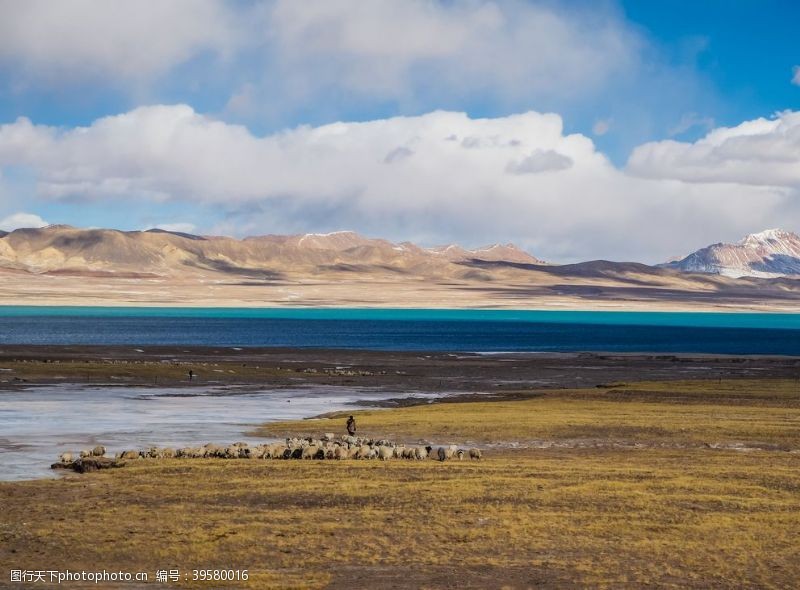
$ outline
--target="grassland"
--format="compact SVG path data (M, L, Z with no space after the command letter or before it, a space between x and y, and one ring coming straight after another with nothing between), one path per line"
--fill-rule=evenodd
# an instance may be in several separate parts
M157 361L83 360L45 361L36 359L1 363L6 372L0 374L0 383L26 383L43 384L60 383L107 384L132 384L165 386L188 385L188 371L192 370L196 377L196 382L227 384L228 383L259 383L293 374L292 369L281 369L231 362L213 362Z
M800 448L800 382L786 379L655 382L616 384L588 389L530 390L503 393L502 401L433 404L423 409L415 407L357 412L356 416L361 434L397 439L469 444L500 445L510 443L539 446L544 443L559 443L575 445L622 443L677 447L716 445L753 446L786 450ZM309 434L341 430L343 421L340 413L315 419L264 425L257 433L266 436L281 436L300 433Z
M518 393L516 401L453 403L357 413L362 433L418 439L493 444L482 461L434 462L187 460L132 462L122 469L54 480L0 484L0 575L8 581L8 568L157 570L172 568L247 568L251 579L232 588L558 588L579 586L615 588L790 588L800 577L797 543L800 532L800 389L790 380L616 384L605 388ZM341 417L265 426L264 434L341 430ZM530 441L639 442L624 449L609 443L530 449ZM758 450L709 449L705 443L739 443Z

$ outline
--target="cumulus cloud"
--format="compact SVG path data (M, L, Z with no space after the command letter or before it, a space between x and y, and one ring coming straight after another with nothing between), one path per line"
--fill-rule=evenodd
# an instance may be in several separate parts
M792 84L799 86L800 86L800 66L796 65L797 66L794 66L792 71L793 75L792 80Z
M384 162L388 164L410 157L414 154L413 150L403 146L399 146L388 153L384 159Z
M648 143L638 147L632 152L626 168L632 173L643 177L676 179L690 182L731 183L770 187L800 188L800 112L786 111L770 119L761 118L744 122L737 126L714 129L696 142L660 141Z
M38 228L47 226L49 224L36 214L22 212L18 212L5 217L0 222L0 230L9 232L21 228Z
M24 88L42 78L53 78L61 85L89 77L128 84L163 75L186 63L201 62L194 81L227 79L237 86L224 110L235 117L245 117L257 110L287 108L310 98L351 103L357 99L417 104L429 100L463 95L520 102L534 97L583 98L610 84L612 77L630 72L639 59L642 40L617 11L592 5L591 9L521 0L308 0L261 0L247 3L218 0L172 0L165 2L132 2L125 0L29 0L0 3L0 65L13 70L18 87Z
M47 106L56 91L62 112L79 121L143 103L183 100L215 112L230 122L243 122L260 131L306 122L317 124L341 119L424 113L434 108L505 114L529 108L554 109L584 119L589 108L602 110L606 119L594 125L594 137L604 135L613 116L616 148L625 150L656 125L706 101L708 92L690 67L675 68L643 31L630 24L614 2L557 2L533 0L307 0L171 0L164 2L131 2L124 0L27 0L23 2L0 2L0 86L14 106L7 111L26 115L25 105ZM669 87L667 95L654 89Z
M126 0L106 0L99 2L92 0L27 0L23 2L0 2L0 63L21 67L20 73L61 77L101 75L118 79L147 77L160 74L205 52L225 54L237 47L237 28L236 17L221 0L172 0L165 2L130 2Z
M275 0L266 12L269 48L278 59L284 82L301 93L329 85L344 86L357 93L381 97L402 98L417 94L465 92L516 97L537 93L562 97L589 93L615 74L627 71L636 60L641 41L616 13L593 6L591 13L574 6L568 9L552 3L538 3L515 0L452 2L421 0Z
M547 150L537 149L521 160L509 162L506 169L509 173L516 174L532 174L553 171L565 170L569 168L574 164L571 158L551 149Z
M782 190L743 183L722 185L667 179L641 178L615 168L587 136L564 133L560 116L533 112L496 118L474 119L462 113L438 111L415 117L397 117L364 122L299 127L264 136L200 114L185 105L144 107L93 122L89 127L66 129L37 125L24 118L0 127L0 165L25 169L36 180L38 199L84 199L83 208L116 200L118 208L131 201L171 201L215 211L220 224L214 231L236 234L305 231L329 231L347 227L378 236L435 243L452 240L468 244L513 241L550 260L569 260L599 257L659 261L707 243L711 239L730 239L757 229L779 225L798 211ZM643 177L644 167L635 165L640 158L658 172L657 149L648 158L635 157L630 167ZM780 121L752 122L755 127L786 124L793 116L785 113ZM734 131L722 129L708 135L735 136ZM799 168L784 161L787 170Z

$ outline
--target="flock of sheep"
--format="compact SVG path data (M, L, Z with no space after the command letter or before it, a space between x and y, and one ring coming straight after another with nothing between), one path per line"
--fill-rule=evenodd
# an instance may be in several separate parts
M114 461L152 458L157 459L180 458L261 459L304 459L313 460L376 459L380 460L401 459L418 460L433 459L441 461L468 458L478 460L483 457L479 448L462 449L454 445L442 446L435 449L430 446L407 446L386 440L376 440L352 436L337 437L329 432L318 439L312 437L300 438L296 437L288 438L283 442L251 446L247 443L239 442L224 446L209 443L201 447L171 448L152 447L146 450L127 450L115 455ZM82 451L77 456L72 453L62 453L59 458L61 466L66 466L85 459L105 457L106 449L102 446L97 446L92 449Z

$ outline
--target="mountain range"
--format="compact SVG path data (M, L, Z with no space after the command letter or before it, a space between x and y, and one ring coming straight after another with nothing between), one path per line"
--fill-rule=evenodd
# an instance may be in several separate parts
M370 238L346 231L323 234L253 236L242 240L220 236L203 236L159 230L129 231L51 226L39 229L22 229L0 234L0 304L89 304L268 306L272 305L438 307L489 307L691 309L796 309L800 298L800 237L777 229L754 234L735 244L716 244L660 266L626 262L594 261L562 265L548 264L512 244L499 244L472 250L455 245L428 248L409 243Z
M456 245L422 248L409 242L397 243L364 237L354 232L342 231L323 234L285 235L267 235L242 239L217 236L201 236L155 229L143 231L123 231L104 229L82 229L55 225L39 229L20 229L0 236L0 267L22 270L33 273L143 273L161 276L210 272L223 272L240 275L274 275L279 272L335 270L348 271L381 269L424 276L433 273L446 273L454 265L471 260L539 265L543 262L511 244L497 244L474 250L468 250Z
M751 234L734 244L719 243L700 249L681 259L663 265L686 272L699 272L717 274L733 277L751 276L769 278L787 276L800 276L800 236L780 229L770 229L759 233Z

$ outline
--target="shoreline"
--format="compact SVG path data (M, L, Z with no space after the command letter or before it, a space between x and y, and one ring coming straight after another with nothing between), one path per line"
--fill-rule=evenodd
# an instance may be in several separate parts
M486 306L408 305L384 305L380 304L368 305L323 304L307 305L295 302L281 302L273 301L266 305L251 304L235 305L216 304L204 305L198 302L165 302L110 301L94 305L88 305L81 303L44 303L0 302L0 311L7 309L34 309L123 310L137 309L146 310L165 310L172 311L184 309L191 311L210 310L229 310L299 312L329 311L356 312L360 311L371 312L456 312L557 313L561 312L570 313L647 313L660 314L683 313L728 313L734 315L745 313L759 314L766 313L784 313L788 315L800 315L800 306L795 306L795 311L778 312L770 311L747 310L754 306L741 306L741 310L735 306L719 305L706 307L702 305L687 305L674 308L654 306L640 309L635 307L627 308L625 303L597 306L573 307L564 305L532 307Z
M521 306L501 301L484 304L480 303L455 305L445 302L440 305L421 305L414 303L407 305L388 304L383 302L353 306L346 303L327 303L316 301L312 304L306 304L301 301L270 300L266 306L263 300L237 300L237 305L230 305L227 300L159 300L155 301L117 300L103 300L87 305L85 297L64 300L59 298L40 297L37 293L36 299L42 303L31 304L27 300L4 297L0 305L0 311L10 308L51 309L140 310L245 310L249 311L274 310L283 312L316 310L333 311L389 311L494 312L554 312L577 313L586 312L671 314L669 313L704 314L775 314L800 315L800 303L790 299L777 304L754 300L746 303L705 303L677 301L665 304L642 300L618 301L595 301L588 305L585 300L549 302L535 306Z
M352 386L435 392L492 393L536 389L556 389L560 387L592 387L606 383L645 380L719 379L728 377L795 378L800 374L800 356L778 356L651 353L500 353L488 355L472 353L252 347L35 345L0 345L0 391L44 384L181 387L242 385L277 388L303 385ZM193 370L194 380L188 381L188 370Z

